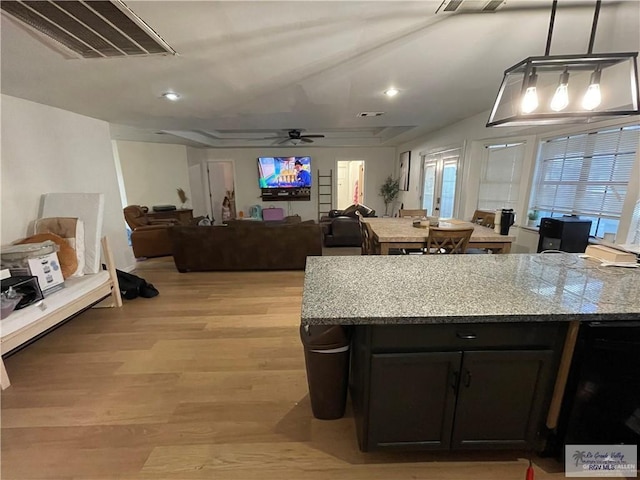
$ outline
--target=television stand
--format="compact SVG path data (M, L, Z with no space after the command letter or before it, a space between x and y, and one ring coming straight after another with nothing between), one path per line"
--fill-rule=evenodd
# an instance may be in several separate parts
M294 187L292 188L265 188L261 189L261 197L263 201L309 201L311 194L311 187Z

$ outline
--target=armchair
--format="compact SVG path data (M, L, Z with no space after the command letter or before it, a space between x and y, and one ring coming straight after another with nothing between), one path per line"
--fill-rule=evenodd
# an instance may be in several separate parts
M143 207L136 205L131 205L124 208L124 213L125 219L132 231L131 236L131 242L133 249L134 256L137 258L144 257L154 257L171 255L172 251L167 229L180 223L175 219L164 219L152 220L146 214Z
M323 226L324 238L324 243L326 247L342 246L344 247L348 246L359 247L362 245L362 238L360 226L359 215L365 217L371 217L375 216L375 211L363 205L355 204L344 210L331 210L328 217L323 217L320 222Z

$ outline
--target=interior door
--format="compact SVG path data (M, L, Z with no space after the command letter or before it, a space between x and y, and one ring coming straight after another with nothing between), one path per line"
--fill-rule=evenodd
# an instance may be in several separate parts
M337 199L336 208L340 210L346 209L350 205L349 200L348 170L348 162L342 161L338 161L337 168Z
M364 161L360 160L349 160L343 161L341 160L337 162L337 187L336 192L337 196L337 200L336 204L338 209L344 209L353 204L364 204Z
M450 218L454 217L456 211L457 191L457 178L460 149L453 150L425 156L423 163L423 185L422 208L427 210L428 215L446 218Z
M217 225L225 221L236 217L235 186L235 178L234 163L231 161L210 161L207 165L210 206L213 218Z

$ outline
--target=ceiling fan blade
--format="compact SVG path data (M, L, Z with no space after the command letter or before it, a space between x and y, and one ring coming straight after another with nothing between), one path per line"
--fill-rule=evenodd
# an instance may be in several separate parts
M313 140L310 138L306 136L301 136L298 140L305 143L313 143Z
M279 145L284 144L290 141L291 139L289 138L285 138L275 142L272 144L277 145ZM282 138L280 137L275 137L278 138Z
M302 135L302 137L311 138L323 138L326 136L322 134L310 134L308 135Z

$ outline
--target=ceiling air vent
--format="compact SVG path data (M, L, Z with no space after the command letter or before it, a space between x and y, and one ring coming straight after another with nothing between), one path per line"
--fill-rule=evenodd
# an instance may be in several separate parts
M443 0L436 13L467 12L493 12L506 4L506 0Z
M384 115L385 112L361 112L357 114L357 117L378 117Z
M61 1L0 1L0 9L63 47L77 56L84 58L98 58L166 54L177 53L152 29L122 2L118 0L104 1L85 1L63 0Z

